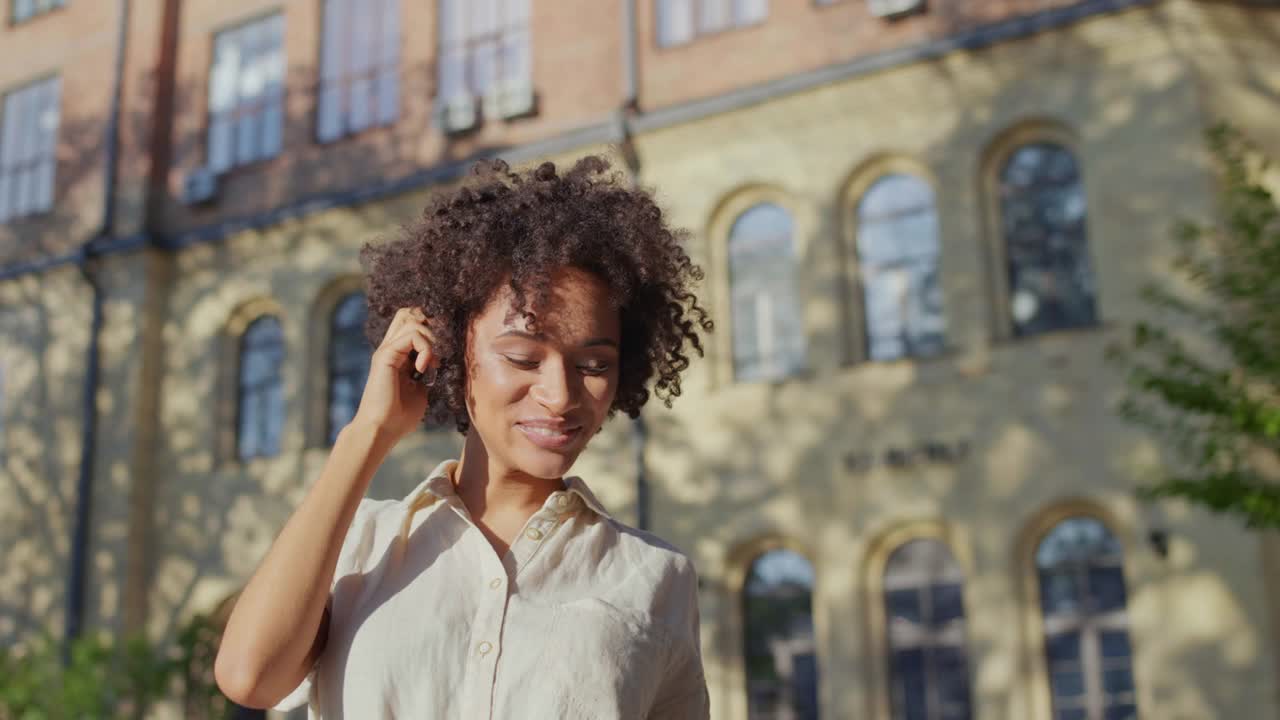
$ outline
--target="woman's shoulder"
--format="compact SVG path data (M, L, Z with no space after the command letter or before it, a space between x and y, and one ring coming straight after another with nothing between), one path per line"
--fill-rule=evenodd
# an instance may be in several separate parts
M656 579L682 584L696 583L696 570L690 556L680 548L652 532L630 526L610 517L607 521L616 537L616 551L622 554L622 559L634 568L641 568Z

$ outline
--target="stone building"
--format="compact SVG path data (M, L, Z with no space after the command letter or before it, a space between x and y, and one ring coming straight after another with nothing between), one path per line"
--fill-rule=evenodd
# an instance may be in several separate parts
M16 644L38 630L145 629L162 639L187 617L217 608L243 584L324 461L332 431L349 416L363 368L348 335L362 314L357 250L414 217L431 189L457 180L476 158L498 155L518 164L602 152L657 196L708 273L703 297L719 327L672 410L651 403L640 425L617 419L575 467L621 518L643 524L687 551L700 568L704 658L716 718L1280 718L1280 541L1190 508L1139 503L1132 492L1164 457L1158 445L1113 414L1121 383L1103 353L1143 311L1138 288L1167 273L1174 219L1211 216L1214 184L1202 132L1226 118L1274 155L1280 147L1280 13L1268 3L1189 0L445 0L6 0L0 39L0 643ZM460 444L455 433L431 428L404 442L374 480L372 496L401 496Z

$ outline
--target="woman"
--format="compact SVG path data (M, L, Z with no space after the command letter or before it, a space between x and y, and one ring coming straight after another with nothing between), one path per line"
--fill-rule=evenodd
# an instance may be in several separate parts
M687 348L703 353L697 333L712 326L690 289L702 277L649 195L626 186L599 157L587 157L561 176L550 162L518 175L499 162L478 166L474 181L431 199L421 221L390 243L363 248L374 355L356 417L340 432L325 467L241 594L227 625L215 666L216 681L229 698L243 705L287 710L309 701L312 718L707 718L708 700L700 657L695 573L688 558L670 546L613 518L579 477L565 476L590 439L619 410L634 418L649 397L648 382L667 403L680 392L680 373L688 366ZM466 437L460 459L443 462L401 501L361 499L379 464L424 418L453 422Z

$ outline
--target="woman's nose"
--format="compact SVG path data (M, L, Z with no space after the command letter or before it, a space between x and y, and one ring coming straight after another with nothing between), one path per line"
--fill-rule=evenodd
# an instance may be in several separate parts
M553 415L562 415L578 406L578 383L572 368L563 363L544 362L538 381L532 389L533 397Z

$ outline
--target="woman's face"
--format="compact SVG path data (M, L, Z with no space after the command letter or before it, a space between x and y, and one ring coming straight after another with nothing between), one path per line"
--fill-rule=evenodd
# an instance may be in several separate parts
M537 332L531 332L522 315L513 308L513 297L506 283L473 322L469 335L469 375L467 403L473 428L483 442L490 465L544 479L559 478L565 474L605 420L617 390L620 334L619 312L609 303L608 288L596 275L574 268L564 268L552 276L549 302L535 314Z

